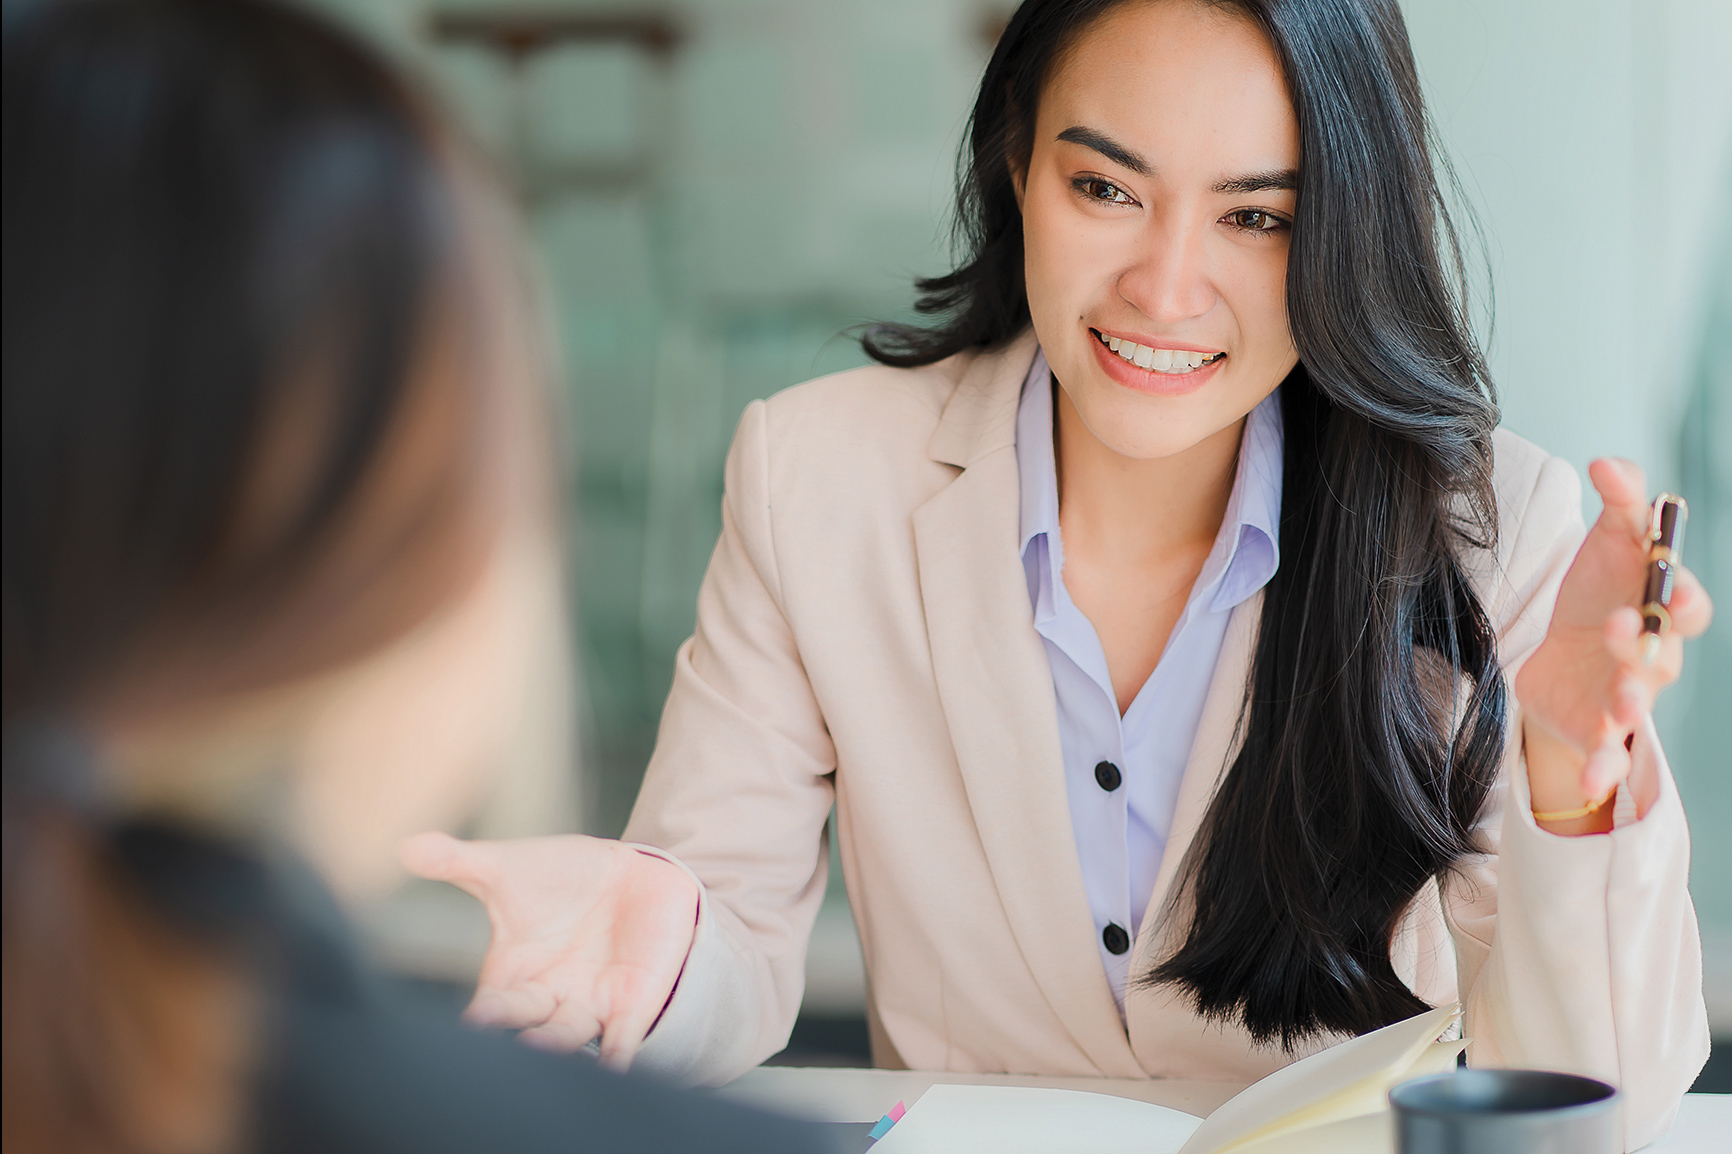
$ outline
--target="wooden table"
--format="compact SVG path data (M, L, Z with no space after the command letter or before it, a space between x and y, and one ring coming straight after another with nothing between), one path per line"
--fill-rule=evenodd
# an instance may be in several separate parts
M901 1100L910 1106L933 1084L958 1084L1049 1087L1112 1094L1205 1116L1244 1087L1236 1082L1116 1079L985 1074L977 1075L873 1069L759 1066L719 1091L723 1096L769 1109L824 1121L870 1125ZM1732 1149L1732 1095L1687 1094L1677 1125L1659 1140L1644 1149L1644 1154L1728 1154Z

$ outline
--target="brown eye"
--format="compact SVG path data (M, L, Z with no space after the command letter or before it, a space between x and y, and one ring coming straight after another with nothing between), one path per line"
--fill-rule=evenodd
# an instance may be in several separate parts
M1286 221L1265 210L1245 209L1230 213L1227 218L1235 227L1252 232L1270 232L1285 227Z
M1091 199L1106 203L1122 205L1135 204L1134 198L1113 183L1099 178L1083 178L1073 183L1077 189Z

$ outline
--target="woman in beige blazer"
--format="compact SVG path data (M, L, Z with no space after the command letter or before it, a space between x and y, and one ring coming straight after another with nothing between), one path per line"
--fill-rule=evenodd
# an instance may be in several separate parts
M556 1047L598 1042L609 1061L641 1060L697 1080L725 1081L783 1046L801 999L803 953L826 882L825 821L834 802L844 875L865 956L876 1062L940 1070L1252 1080L1333 1040L1460 998L1473 1062L1585 1071L1622 1085L1632 1147L1663 1129L1708 1051L1684 817L1647 711L1710 610L1699 584L1682 577L1661 659L1640 663L1635 606L1643 583L1645 496L1633 465L1595 463L1605 513L1585 535L1573 470L1496 426L1484 365L1462 317L1405 34L1395 4L1028 2L1011 20L982 84L961 205L967 259L955 274L923 285L934 328L879 330L867 343L879 366L816 381L747 408L728 461L722 530L625 844L582 838L468 846L431 834L405 851L414 869L461 883L488 902L496 935L471 1015ZM1124 755L1096 761L1090 742L1121 743Z

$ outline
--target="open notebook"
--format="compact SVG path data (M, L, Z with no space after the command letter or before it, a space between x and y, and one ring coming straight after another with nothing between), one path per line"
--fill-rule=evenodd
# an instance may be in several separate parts
M1167 1108L1108 1095L1076 1091L987 1086L933 1085L872 1149L872 1154L1056 1154L1111 1149L1161 1154L1385 1154L1392 1149L1387 1093L1394 1085L1411 1078L1452 1069L1465 1041L1438 1041L1459 1017L1459 1007L1453 1004L1342 1043L1280 1069L1245 1090L1204 1119Z

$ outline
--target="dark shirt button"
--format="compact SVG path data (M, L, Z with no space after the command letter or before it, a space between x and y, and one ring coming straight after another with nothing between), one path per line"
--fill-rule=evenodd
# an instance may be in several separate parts
M1116 923L1109 923L1103 931L1102 936L1103 943L1110 954L1121 955L1129 949L1130 943L1129 935L1125 929Z
M1112 762L1103 760L1094 767L1094 775L1098 785L1104 790L1110 792L1115 791L1120 785L1122 781L1120 770Z

